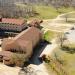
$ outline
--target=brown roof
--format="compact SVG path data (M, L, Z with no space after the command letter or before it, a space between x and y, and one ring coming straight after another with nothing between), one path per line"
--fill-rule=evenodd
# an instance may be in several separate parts
M15 47L16 45L16 48L19 44L21 47L21 45L25 47L30 43L28 42L32 43L32 48L35 47L35 46L39 41L41 37L41 33L39 29L35 27L31 27L29 28L26 30L25 30L18 35L12 39L4 39L2 45L2 49L8 49L6 48L10 49L10 44L11 46L11 47Z
M31 27L29 28L26 30L25 30L18 35L12 39L11 40L9 39L10 40L7 39L3 40L2 46L2 50L9 51L15 51L15 50L19 52L25 52L23 53L27 52L27 55L30 55L32 51L32 50L37 44L40 40L41 38L41 33L39 29L35 27ZM28 51L29 51L29 52L28 53Z
M28 58L26 59L30 58L33 52L33 49L37 44L40 40L41 38L41 33L39 29L35 27L30 27L26 30L25 30L18 35L12 39L7 39L3 40L2 46L2 50L4 50L0 52L0 55L3 56L4 64L5 64L9 65L13 63L11 59L15 51L16 54L16 52L19 53L24 53L25 54L25 58Z
M2 18L2 21L0 23L7 23L12 24L21 25L27 21L23 19L18 19L6 18Z
M35 27L31 27L29 28L21 33L22 34L17 35L14 39L15 40L21 40L19 39L23 40L30 41L32 42L32 46L35 47L35 46L39 41L39 40L41 37L41 33L39 29Z
M33 26L37 25L41 25L39 24L43 22L44 21L37 19L32 20L29 24L29 25Z

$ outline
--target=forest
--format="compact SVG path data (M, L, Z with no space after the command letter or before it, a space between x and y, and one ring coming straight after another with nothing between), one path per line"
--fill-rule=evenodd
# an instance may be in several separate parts
M49 6L50 6L54 7L58 12L58 8L65 7L65 8L70 7L71 7L75 8L75 0L0 0L0 16L8 18L8 17L11 18L15 18L13 17L17 18L22 17L26 18L33 17L39 15L39 14L35 9L35 5Z

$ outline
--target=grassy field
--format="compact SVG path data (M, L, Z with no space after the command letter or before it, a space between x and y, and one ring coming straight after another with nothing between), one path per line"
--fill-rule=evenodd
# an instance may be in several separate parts
M52 31L48 30L49 31L45 32L44 37L45 40L50 42L51 40L57 36L57 32Z
M49 19L55 18L57 16L62 13L67 13L68 12L75 11L75 9L71 7L67 8L63 7L59 8L58 11L53 7L51 6L40 6L42 5L38 6L36 4L35 8L37 13L39 13L38 17L37 15L38 18Z
M69 75L75 75L75 51L72 52L74 53L70 53L70 52L66 50L64 51L58 48L54 50L56 51L53 52L53 54L57 54L57 55L60 59L64 61L65 64L63 65L66 70L68 74ZM75 48L75 44L71 46L73 47L74 48Z
M66 8L64 7L59 8L58 11L53 7L51 6L39 5L32 5L34 9L39 15L32 17L27 18L30 19L34 18L47 19L52 19L58 16L59 14L68 12L75 11L75 9L71 7ZM26 7L27 7L27 5L21 4L15 4L18 6L23 7L21 8Z
M36 12L40 14L37 16L38 18L49 19L55 18L58 14L59 16L59 14L56 10L56 9L50 6L51 7L47 6L37 6L36 4L35 8Z
M71 7L64 8L66 7L62 7L58 9L60 11L58 12L65 13L75 11L75 9Z

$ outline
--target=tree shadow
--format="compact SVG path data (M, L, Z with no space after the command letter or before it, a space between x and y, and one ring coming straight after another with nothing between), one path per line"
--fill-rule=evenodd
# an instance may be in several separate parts
M64 51L68 52L66 53L74 54L75 52L75 48L72 48L67 46L63 46L61 49Z

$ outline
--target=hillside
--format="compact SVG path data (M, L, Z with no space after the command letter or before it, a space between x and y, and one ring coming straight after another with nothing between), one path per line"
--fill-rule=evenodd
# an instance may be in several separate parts
M21 17L29 19L30 18L37 18L46 19L50 19L54 18L58 15L62 13L71 12L69 11L74 11L75 9L74 10L75 6L74 8L75 3L74 5L75 1L73 0L0 0L0 14L2 17L17 18ZM9 11L11 12L8 12Z

